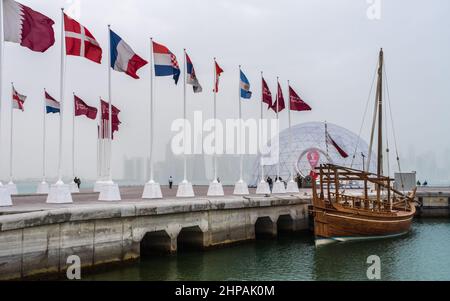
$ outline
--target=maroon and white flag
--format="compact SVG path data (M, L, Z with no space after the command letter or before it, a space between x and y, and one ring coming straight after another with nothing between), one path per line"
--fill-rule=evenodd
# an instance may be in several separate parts
M85 116L90 119L94 120L97 118L97 114L98 112L97 108L89 106L80 98L78 96L74 95L74 106L75 116Z
M20 44L21 46L26 47L35 52L44 52L55 44L55 37L53 28L54 22L53 20L42 14L33 10L32 9L13 0L2 0L4 4L4 39L7 41Z
M262 99L263 103L265 103L271 108L273 104L272 101L272 94L264 78L262 78Z
M345 150L338 145L332 138L328 132L327 132L326 136L326 140L327 144L330 144L334 146L334 147L341 156L341 157L346 158L350 157L349 156Z
M274 112L278 112L279 113L283 111L286 107L285 108L285 103L283 94L282 89L280 84L278 82L278 90L276 100L275 102L271 108Z
M290 109L290 110L295 111L310 111L312 110L310 106L305 102L304 102L298 94L289 86Z
M13 86L12 91L12 105L13 109L24 111L24 104L27 97L18 93Z
M98 42L88 29L76 21L65 14L64 15L65 40L66 42L66 54L68 55L84 57L87 59L100 64L102 57L102 50Z

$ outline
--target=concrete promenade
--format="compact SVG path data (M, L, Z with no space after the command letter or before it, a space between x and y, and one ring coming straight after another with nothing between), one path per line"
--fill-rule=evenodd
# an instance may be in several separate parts
M252 195L248 197L231 196L233 187L224 188L228 196L222 197L205 197L207 187L196 187L197 198L181 199L166 196L176 195L176 188L171 191L164 187L165 200L144 200L140 199L142 187L121 188L123 201L119 202L97 202L98 194L88 192L74 195L74 203L66 205L45 205L45 196L24 196L14 197L14 207L0 209L0 279L15 279L44 276L54 274L64 277L68 265L67 259L73 255L80 257L82 268L92 268L103 265L137 259L142 256L158 253L174 253L181 249L195 248L202 249L255 239L259 237L276 237L279 231L293 232L308 229L308 208L311 198L303 195L275 195L268 197Z

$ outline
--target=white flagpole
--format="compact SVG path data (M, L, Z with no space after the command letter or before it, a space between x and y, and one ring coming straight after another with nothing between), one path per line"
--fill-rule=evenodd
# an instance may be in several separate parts
M290 82L289 80L287 81L288 85L288 114L289 132L289 149L291 153L292 151L292 140L291 121L291 110L290 91ZM294 170L293 169L293 165L291 165L290 168L290 178L292 179L294 178L293 174Z
M46 89L44 89L44 93L43 116L43 146L42 144L43 150L43 184L46 180L46 114L47 116L46 109L46 101L45 97Z
M184 144L186 145L187 137L186 133L187 121L186 123L187 115L187 86L186 88L187 68L186 49L184 49L184 98L183 103L184 133ZM184 174L183 183L187 183L187 164L186 147L184 149L184 154L183 158L184 162Z
M154 181L154 167L153 162L154 132L154 120L153 116L154 112L154 91L153 76L154 78L153 69L154 60L153 47L153 38L150 38L150 72L150 87L151 91L150 96L150 151L149 155L150 165L150 182L153 183Z
M280 97L278 89L279 85L279 77L277 77L277 94L276 102L277 106L276 111L276 115L277 119L278 127L280 126L279 117L279 99ZM280 174L280 161L278 158L277 165L277 177L276 182L280 181L279 180ZM278 148L278 153L280 153L279 149L279 145ZM280 131L279 132L280 134Z
M76 177L75 176L75 93L73 93L73 104L72 123L72 178Z
M2 117L3 97L3 87L2 83L3 79L3 46L4 42L3 25L3 1L0 1L0 145L4 145L1 143L2 135L2 121L3 121ZM2 147L0 147L0 159L1 157L1 153ZM0 187L4 185L2 183L0 180ZM0 161L0 165L1 167L1 163Z
M111 76L111 67L109 66L111 61L111 48L110 29L110 25L108 25L108 34L109 32L108 39L109 48L108 55L108 87L109 109L109 120L108 124L109 128L109 141L108 168L108 172L109 182L112 182L112 151L113 147L112 142L113 138L112 119L112 97Z
M13 114L14 116L13 109L13 98L12 99L11 97L10 115L10 157L9 155L10 163L10 184L14 183L13 182L13 151L14 153L13 146ZM11 96L12 97L14 96L14 85L15 84L11 83L11 87L12 91Z
M215 87L214 88L214 129L215 133L214 135L215 139L214 154L213 158L214 174L214 181L212 182L218 182L217 160L217 81L216 58L214 58L214 79L215 77L214 83Z
M239 109L239 142L238 142L240 154L240 175L239 182L243 183L243 155L242 136L242 129L243 125L242 118L242 108L241 89L240 85L241 81L241 65L239 65L239 83L238 88L239 95L238 93Z
M260 139L261 139L260 143L260 147L261 147L263 140L262 142L263 137L262 130L263 129L262 124L264 117L264 100L263 102L264 93L263 78L264 80L263 73L261 70L261 81L262 89L261 108L261 130ZM264 173L264 167L263 163L262 152L261 153L261 163L260 161L261 167L261 182L265 182Z
M97 176L98 180L99 180L101 176L100 165L100 151L101 153L100 146L101 128L101 114L102 116L101 107L99 111L98 110L97 125L98 125L97 128Z

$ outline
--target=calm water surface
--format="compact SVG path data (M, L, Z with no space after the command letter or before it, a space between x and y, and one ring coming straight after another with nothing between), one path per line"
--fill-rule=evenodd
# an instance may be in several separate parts
M82 277L87 280L251 280L366 280L367 256L378 255L382 262L382 280L450 280L450 219L425 219L415 221L412 232L408 235L400 238L378 241L337 244L315 248L311 234L296 234L292 236L284 236L274 240L263 240L210 251L188 252L170 256L159 256L143 259L139 262L113 270Z

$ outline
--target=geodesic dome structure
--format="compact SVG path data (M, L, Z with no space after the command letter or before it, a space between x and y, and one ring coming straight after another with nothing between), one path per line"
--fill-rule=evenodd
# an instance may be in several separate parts
M312 169L312 165L317 165L329 163L362 170L366 167L369 150L368 144L356 134L342 127L328 123L327 125L327 131L334 141L349 155L344 159L333 145L326 142L326 138L325 123L319 122L311 122L296 125L291 127L292 135L292 144L290 148L289 143L290 137L288 128L279 134L279 147L280 177L284 180L289 180L293 169L294 176L298 173L303 177L309 176ZM254 165L253 174L251 184L256 185L261 179L261 159L259 156ZM264 175L275 179L277 172L277 165L272 165L268 166L264 166ZM374 173L376 169L376 157L373 153L371 160L369 171Z

